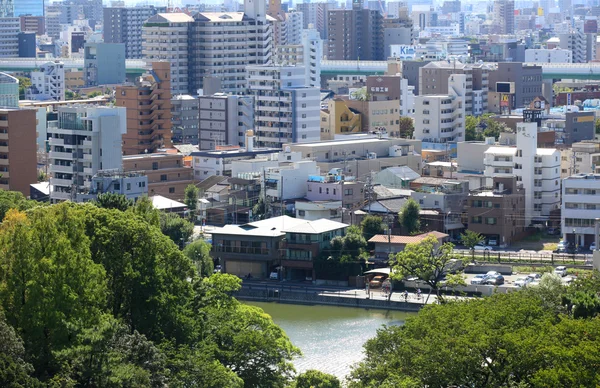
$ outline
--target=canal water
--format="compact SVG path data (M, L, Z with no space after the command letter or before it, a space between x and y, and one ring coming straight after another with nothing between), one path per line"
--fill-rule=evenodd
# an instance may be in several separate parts
M258 302L244 302L261 308L273 318L274 322L284 329L293 344L302 350L303 357L294 360L294 364L298 373L311 369L317 369L323 372L332 374L342 379L350 372L351 366L363 358L363 344L369 339L376 335L376 330L383 325L402 325L406 318L415 314L397 311L373 310L343 307L325 306L311 306Z

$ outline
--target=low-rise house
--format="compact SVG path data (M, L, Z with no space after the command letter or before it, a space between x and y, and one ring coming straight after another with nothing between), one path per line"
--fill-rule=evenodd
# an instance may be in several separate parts
M269 277L270 273L277 272L280 279L299 280L314 279L313 260L320 254L322 249L328 248L332 237L343 236L348 225L328 220L307 221L286 216L281 216L242 225L227 225L212 231L213 244L211 251L212 256L222 265L223 272L243 277L250 275L254 278L263 279Z
M397 167L389 167L382 170L375 175L374 182L376 184L380 184L386 187L402 189L410 188L410 182L411 182L420 177L419 173L413 171L410 167L406 166L399 166Z
M407 244L419 243L429 236L432 236L436 238L440 244L448 241L449 236L447 234L436 231L432 231L417 235L411 236L406 236L382 234L373 236L368 242L374 244L374 255L372 258L375 262L382 263L386 263L389 259L390 254L395 254L404 250Z

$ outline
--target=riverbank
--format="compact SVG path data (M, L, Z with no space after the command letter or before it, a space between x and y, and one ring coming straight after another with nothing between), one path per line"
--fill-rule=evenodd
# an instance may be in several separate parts
M381 290L373 290L369 294L364 290L341 289L337 290L324 290L308 288L296 288L288 286L266 285L245 285L234 295L238 299L248 301L271 302L302 305L320 305L371 309L392 310L406 312L417 312L424 306L425 296L423 295L419 298L414 294L410 294L406 301L402 293L392 293L391 297L387 297ZM432 296L428 303L432 303L436 298Z

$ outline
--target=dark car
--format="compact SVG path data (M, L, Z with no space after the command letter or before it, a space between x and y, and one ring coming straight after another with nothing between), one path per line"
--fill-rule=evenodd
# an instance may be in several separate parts
M504 277L501 275L495 275L491 276L487 276L483 284L492 285L497 285L495 286L503 285L505 281Z

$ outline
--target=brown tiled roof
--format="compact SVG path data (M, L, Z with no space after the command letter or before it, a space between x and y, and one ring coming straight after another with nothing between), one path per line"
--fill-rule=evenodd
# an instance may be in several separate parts
M450 236L447 234L436 231L432 231L423 234L411 236L404 236L392 235L390 239L388 239L388 235L379 234L372 237L368 242L377 243L387 243L391 242L393 244L402 244L419 243L427 237L431 235L438 239L440 239Z

